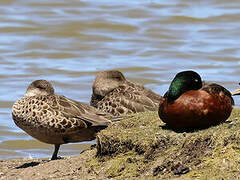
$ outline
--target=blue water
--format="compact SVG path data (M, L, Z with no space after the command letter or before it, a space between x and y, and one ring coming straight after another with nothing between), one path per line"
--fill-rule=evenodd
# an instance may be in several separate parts
M87 1L72 0L66 1L53 0L49 1L26 1L19 0L13 1L0 2L0 85L0 158L33 157L49 157L53 150L51 145L46 145L35 140L16 127L11 118L11 107L14 102L23 96L27 87L35 79L46 79L52 82L57 93L84 102L89 102L91 93L91 86L97 72L108 69L117 69L123 72L128 79L142 84L160 94L165 92L175 74L180 71L190 69L197 71L204 80L216 82L231 90L239 87L240 63L239 19L240 11L240 2L231 0L227 1L218 0L214 1L202 1L198 2L189 0L159 1L155 0L113 1L104 0L98 1L93 0ZM85 146L81 144L72 144L61 146L61 155L77 155ZM239 98L234 98L238 107L240 103Z

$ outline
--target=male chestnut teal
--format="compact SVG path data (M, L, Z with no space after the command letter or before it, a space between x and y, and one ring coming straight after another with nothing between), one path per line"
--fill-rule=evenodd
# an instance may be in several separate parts
M42 142L55 145L55 149L51 159L53 160L57 158L58 151L61 144L73 142L77 142L88 141L95 139L96 133L105 128L112 122L104 117L106 114L103 113L91 106L68 98L64 96L58 95L54 93L54 89L50 82L43 80L36 80L30 84L23 98L20 99L14 103L12 110L12 117L16 125L22 129L30 135L35 138Z
M164 99L159 95L141 85L131 82L125 78L123 74L119 71L115 70L109 70L107 71L103 71L98 73L94 81L92 88L92 95L90 105L91 105L107 113L117 116L124 114L129 114L138 112L153 111L157 111L159 103Z
M193 71L184 71L177 74L171 83L169 88L164 97L164 101L159 104L159 116L161 120L167 124L170 128L179 129L205 128L214 125L218 124L227 120L231 113L234 103L234 101L229 91L223 87L219 85L214 83L202 85L202 81L200 75Z

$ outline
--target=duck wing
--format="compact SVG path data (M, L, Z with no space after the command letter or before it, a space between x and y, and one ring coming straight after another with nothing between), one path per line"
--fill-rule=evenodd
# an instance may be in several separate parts
M79 102L71 99L64 96L58 96L60 95L56 96L56 100L59 106L60 106L61 112L65 117L70 118L75 118L84 122L87 126L87 127L92 126L107 126L112 123L111 122L111 121L106 118L105 119L106 114L91 106L85 103Z
M220 97L222 92L225 96L226 96L230 98L231 100L232 105L234 105L234 101L231 94L227 89L220 85L215 83L207 83L200 89L205 91L212 95L220 95Z
M113 114L114 116L124 114L140 112L149 111L154 111L158 109L158 105L160 100L162 97L158 95L152 94L149 92L143 91L143 89L139 89L135 87L129 86L118 86L120 87L116 88L108 94L100 101L97 104L97 108L104 111L105 112ZM153 97L153 99L152 100L149 96Z

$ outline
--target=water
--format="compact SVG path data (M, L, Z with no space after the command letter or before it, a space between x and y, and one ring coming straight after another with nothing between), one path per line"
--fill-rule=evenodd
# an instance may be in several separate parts
M14 101L22 97L27 87L35 79L47 79L53 83L57 93L84 102L89 102L91 93L91 85L97 72L108 69L117 69L123 72L128 79L143 84L162 95L167 89L170 82L176 73L182 70L192 69L200 73L203 79L220 83L230 90L238 88L240 69L240 52L239 29L240 1L228 1L218 0L212 1L176 0L171 1L143 0L124 1L92 0L88 1L72 0L65 1L61 0L54 0L50 1L42 0L36 1L11 0L0 2L0 119L0 159L24 157L51 157L53 146L38 142L26 134L13 123L11 116L11 107ZM77 155L83 149L89 146L89 142L76 144L62 145L59 155ZM235 97L236 105L240 103Z

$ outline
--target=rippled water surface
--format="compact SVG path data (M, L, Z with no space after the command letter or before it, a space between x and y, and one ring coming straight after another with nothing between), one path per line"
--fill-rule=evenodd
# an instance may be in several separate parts
M92 82L97 72L107 69L119 69L131 80L143 84L162 95L167 90L169 83L176 73L182 70L191 69L199 72L204 79L222 84L230 90L237 88L240 80L240 49L240 24L239 20L240 12L240 1L228 0L203 1L185 0L160 1L154 0L112 1L102 0L98 1L62 0L41 0L37 1L9 0L0 2L0 117L0 159L23 157L51 157L53 146L38 142L19 129L13 122L11 118L11 107L14 101L22 97L29 83L37 79L46 79L52 82L58 94L63 94L68 97L85 102L89 102ZM62 145L59 155L78 155L83 148L89 147L89 143ZM240 102L235 98L237 106Z

